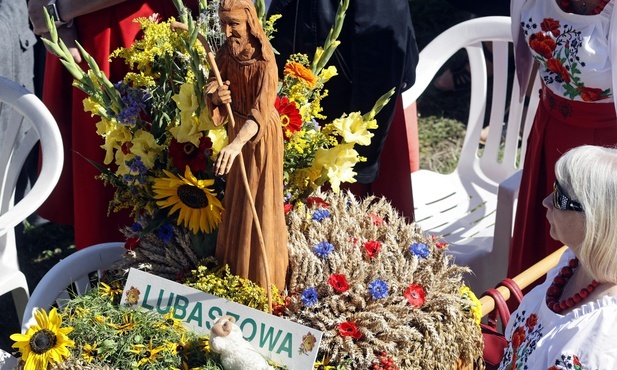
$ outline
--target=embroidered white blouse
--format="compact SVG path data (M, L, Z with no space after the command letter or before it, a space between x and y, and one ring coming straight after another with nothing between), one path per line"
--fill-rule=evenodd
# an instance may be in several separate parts
M548 273L546 282L526 294L519 308L513 313L506 329L505 335L509 342L499 369L543 369L554 370L569 369L573 370L592 369L617 369L617 297L604 297L575 309L564 315L555 313L546 306L545 299L546 291L561 268L566 265L575 255L568 249L564 253L558 265Z
M617 110L617 101L612 97L617 83L617 68L611 67L613 61L617 64L617 27L610 28L610 24L617 25L617 12L613 12L615 0L611 0L599 15L580 15L567 13L560 9L556 0L511 0L512 31L514 42L518 78L521 86L525 86L531 72L533 57L541 62L540 72L542 77L552 91L561 96L571 99L592 102L614 102Z

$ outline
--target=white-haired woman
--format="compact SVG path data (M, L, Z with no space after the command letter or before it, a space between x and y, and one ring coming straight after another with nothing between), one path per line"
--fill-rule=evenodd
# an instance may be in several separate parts
M565 153L558 161L555 167L556 179L552 193L543 200L543 206L547 208L546 216L550 225L550 235L568 247L557 266L548 273L546 281L527 294L509 322L506 332L509 343L499 369L617 369L617 224L617 149L594 146L579 146Z

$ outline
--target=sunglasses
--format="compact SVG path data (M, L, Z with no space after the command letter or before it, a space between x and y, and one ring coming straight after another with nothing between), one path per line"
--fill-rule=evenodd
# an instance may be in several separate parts
M564 210L569 210L579 212L584 212L582 206L577 202L570 199L565 193L556 179L553 186L553 205L555 209Z

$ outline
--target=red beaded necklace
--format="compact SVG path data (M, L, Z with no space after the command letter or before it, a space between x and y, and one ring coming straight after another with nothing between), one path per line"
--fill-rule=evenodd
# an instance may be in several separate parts
M611 0L600 0L595 7L591 12L587 12L586 7L585 1L583 1L583 5L582 10L583 8L584 15L596 15L600 13ZM560 6L564 11L572 13L576 13L576 12L572 5L570 0L560 0L559 2Z
M563 292L564 287L575 271L579 262L577 258L574 258L569 261L568 265L563 267L558 275L554 279L552 283L547 290L546 295L546 303L549 308L556 313L559 313L579 303L595 290L595 289L599 284L595 279L586 287L585 287L571 297L561 300L559 300Z

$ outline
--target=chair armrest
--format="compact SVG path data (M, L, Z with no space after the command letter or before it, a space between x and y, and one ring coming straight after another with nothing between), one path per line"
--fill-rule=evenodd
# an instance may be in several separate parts
M523 290L531 284L543 276L558 263L562 255L567 248L567 246L562 246L561 248L549 255L515 277L513 279L519 287ZM482 316L485 316L495 308L495 303L492 297L488 296L484 296L480 298L482 310ZM505 300L510 299L510 292L508 288L501 286L496 289L502 294Z

